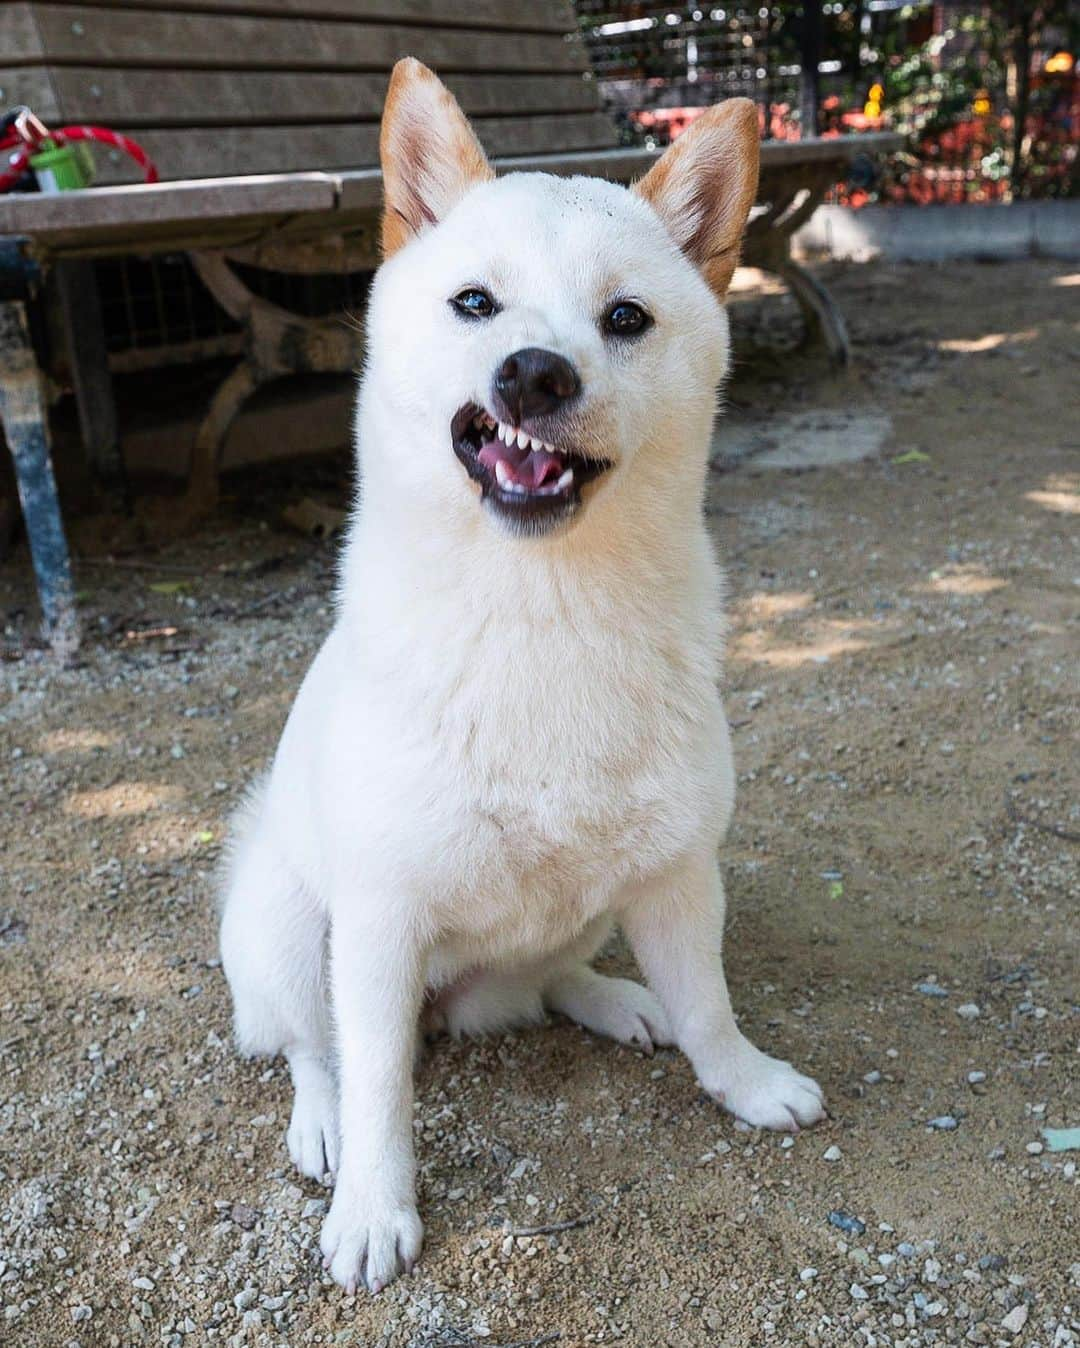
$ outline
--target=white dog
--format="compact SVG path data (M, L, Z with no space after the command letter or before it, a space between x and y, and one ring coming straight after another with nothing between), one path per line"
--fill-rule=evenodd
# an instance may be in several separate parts
M299 691L268 780L257 790L232 858L220 936L240 1048L247 1054L285 1054L296 1090L287 1147L305 1176L337 1175L321 1246L336 1281L377 1291L418 1258L423 1234L415 1199L412 1122L414 1045L425 1016L459 1034L540 1020L546 1008L642 1050L676 1042L717 1103L754 1125L791 1130L824 1117L818 1085L752 1046L735 1025L721 960L725 905L716 855L733 807L730 739L717 687L722 645L721 579L702 517L708 442L729 345L724 300L757 182L757 119L752 103L735 98L704 113L631 191L596 179L494 174L458 105L429 69L407 59L394 71L383 120L384 262L372 287L357 429L363 483L345 551L336 624ZM651 987L598 974L589 963L618 922Z

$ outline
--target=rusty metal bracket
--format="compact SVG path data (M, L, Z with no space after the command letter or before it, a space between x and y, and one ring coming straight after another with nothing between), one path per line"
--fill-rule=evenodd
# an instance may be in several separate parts
M192 454L187 504L194 514L204 513L216 504L219 494L219 472L222 449L230 427L246 400L260 387L279 378L296 373L347 373L358 368L362 353L362 335L358 328L338 319L312 319L291 312L253 294L229 264L223 252L199 251L190 255L199 276L223 309L243 327L245 354L218 389L197 434Z

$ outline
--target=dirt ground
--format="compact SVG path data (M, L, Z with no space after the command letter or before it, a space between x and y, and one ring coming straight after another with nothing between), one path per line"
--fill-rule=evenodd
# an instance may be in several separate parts
M992 266L826 268L852 327L859 359L842 378L785 351L797 332L790 302L743 288L733 302L742 351L708 506L730 579L733 627L726 681L741 793L724 862L731 902L728 960L735 1002L753 1039L821 1079L833 1110L828 1124L790 1139L743 1129L706 1099L676 1052L644 1058L565 1023L491 1042L435 1045L419 1075L416 1124L426 1248L420 1267L377 1298L347 1297L322 1274L316 1243L327 1192L294 1176L282 1142L291 1098L282 1064L242 1063L230 1049L227 995L216 957L211 878L232 803L270 753L296 687L330 620L333 549L280 527L281 504L301 494L343 500L343 462L232 477L222 514L197 535L157 549L125 545L126 525L76 529L85 642L76 665L59 671L32 641L36 616L23 547L0 568L3 644L0 769L4 821L0 921L0 1342L21 1348L146 1344L541 1345L757 1345L1080 1344L1080 1152L1051 1152L1040 1129L1080 1126L1078 603L1080 599L1080 276L1075 266L1036 261ZM793 473L742 451L799 438L826 451L869 434L879 448L868 459Z

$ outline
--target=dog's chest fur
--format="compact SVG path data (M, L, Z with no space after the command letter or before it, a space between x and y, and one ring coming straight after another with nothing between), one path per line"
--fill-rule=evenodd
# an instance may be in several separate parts
M409 886L423 890L426 915L463 963L508 961L561 946L611 905L614 894L638 877L660 872L729 806L726 730L716 686L719 623L693 613L693 597L684 595L673 611L640 612L641 590L626 599L563 579L521 592L473 592L459 602L446 602L454 586L435 585L428 602L414 590L409 624L395 623L393 598L383 593L355 606L328 646L327 656L340 669L330 682L351 688L349 724L337 716L335 759L347 758L333 773L339 833L346 826Z

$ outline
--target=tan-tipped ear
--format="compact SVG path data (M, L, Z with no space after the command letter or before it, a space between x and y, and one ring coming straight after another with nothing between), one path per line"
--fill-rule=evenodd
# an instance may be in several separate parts
M659 214L679 246L698 267L719 299L724 299L737 263L742 235L757 191L759 160L758 108L747 98L733 98L716 105L697 117L634 188Z
M454 97L431 70L412 57L399 60L393 68L382 119L380 145L384 200L381 238L384 257L389 257L425 227L441 220L471 186L494 176L483 150Z

